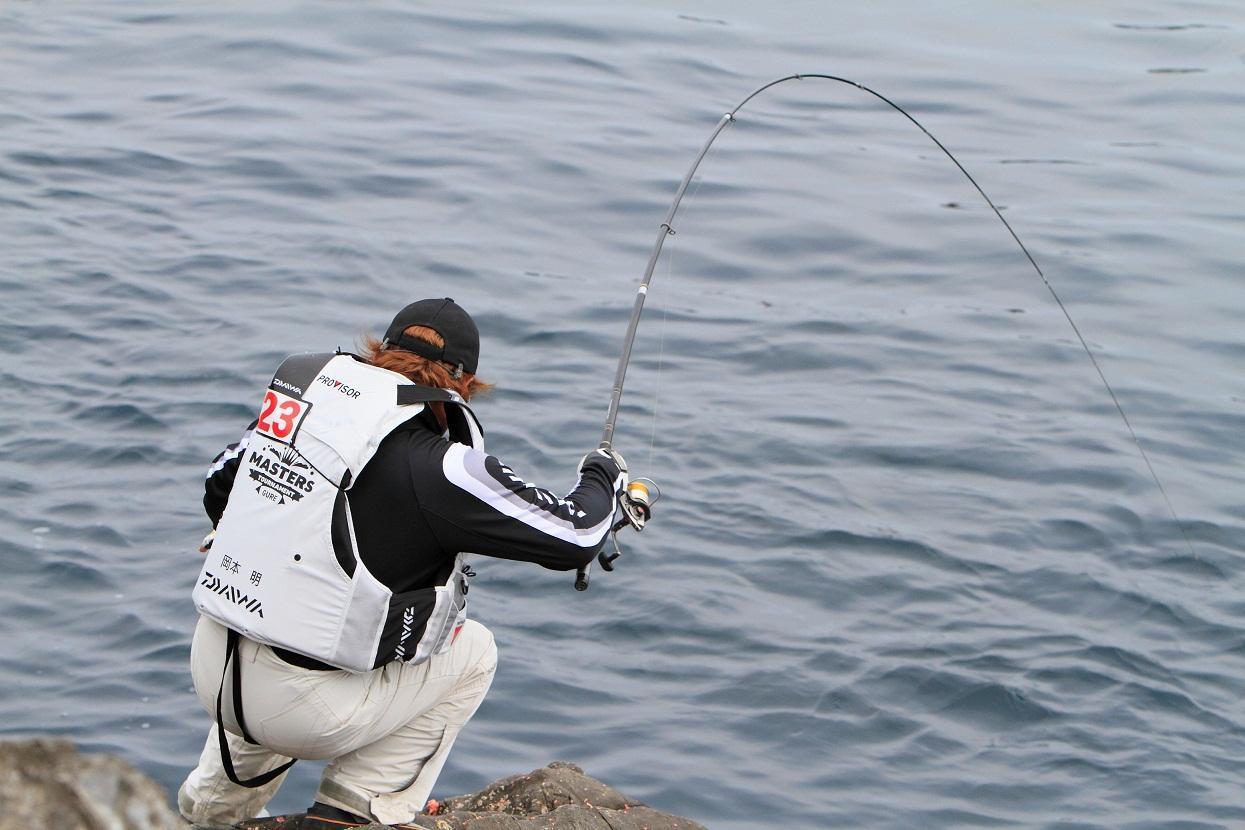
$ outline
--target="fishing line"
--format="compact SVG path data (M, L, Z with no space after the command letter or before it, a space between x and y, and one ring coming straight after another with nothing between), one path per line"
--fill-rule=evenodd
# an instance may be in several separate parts
M673 222L685 193L697 170L717 138L736 118L738 112L754 98L775 86L791 81L818 79L849 85L866 93L881 101L910 121L944 153L968 180L1007 230L1045 286L1070 326L1112 401L1157 488L1182 535L1191 555L1195 556L1189 535L1119 399L1098 361L1064 303L1024 243L993 201L955 156L923 125L903 108L880 93L853 80L826 74L809 73L791 75L774 80L756 89L722 117L681 182L665 219L661 225L635 300L616 374L600 447L611 449L625 377L639 321L652 276L666 237L675 234Z

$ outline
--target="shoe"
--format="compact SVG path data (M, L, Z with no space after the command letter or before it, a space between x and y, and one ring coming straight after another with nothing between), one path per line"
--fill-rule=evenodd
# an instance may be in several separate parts
M362 827L379 823L374 821L316 801L302 819L297 830L339 830L343 828ZM382 825L399 830L426 830L416 825L406 824L398 825Z
M299 825L299 830L338 830L342 828L362 827L374 823L369 820L348 812L316 801L302 819Z

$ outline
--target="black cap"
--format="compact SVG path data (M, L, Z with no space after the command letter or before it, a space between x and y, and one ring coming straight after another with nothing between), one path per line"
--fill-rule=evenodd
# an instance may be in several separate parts
M386 331L383 346L400 348L426 358L451 364L468 373L475 373L478 365L479 347L479 332L471 316L450 298L422 300L408 305L397 314ZM445 342L442 348L417 338L403 336L403 331L412 326L424 326L437 332Z

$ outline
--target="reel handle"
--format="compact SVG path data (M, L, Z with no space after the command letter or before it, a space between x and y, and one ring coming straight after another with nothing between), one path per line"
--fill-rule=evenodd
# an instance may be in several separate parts
M630 525L638 532L644 528L652 514L652 505L660 496L660 489L651 479L639 478L628 484L627 488L619 496L619 502L623 515L613 526L610 531L613 538L615 552L609 555L603 550L597 554L596 560L605 572L614 572L614 563L621 555L622 551L618 544L617 532ZM587 565L577 570L574 586L576 591L586 591L590 583L591 561Z

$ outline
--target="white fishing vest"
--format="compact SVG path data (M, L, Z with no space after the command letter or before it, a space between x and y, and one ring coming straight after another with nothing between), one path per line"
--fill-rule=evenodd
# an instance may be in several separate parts
M462 399L452 391L415 385L399 374L372 366L345 354L305 354L288 357L278 369L264 397L257 426L244 449L233 488L192 597L200 612L253 640L293 651L351 672L365 672L395 659L418 663L448 648L455 630L465 621L466 578L460 555L446 584L395 594L373 576L360 558L346 493L390 431L419 413L427 401L445 401L448 415L464 420L473 447L483 448L481 429Z

